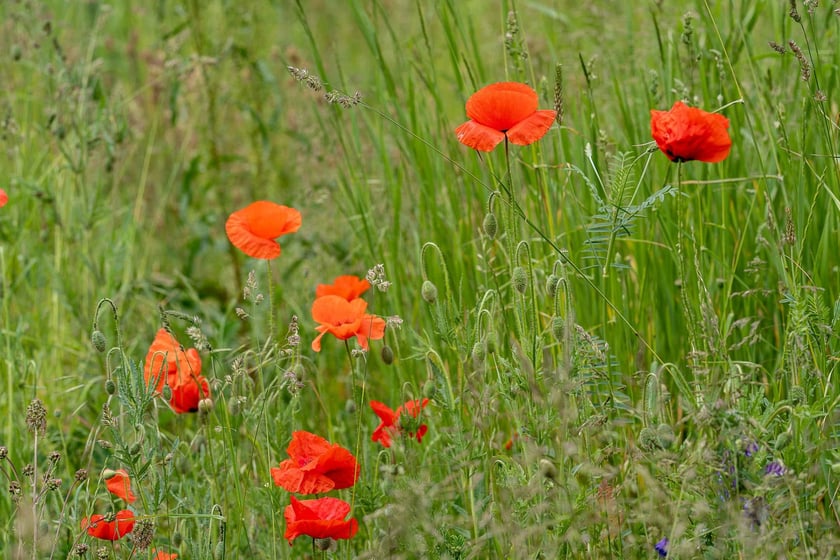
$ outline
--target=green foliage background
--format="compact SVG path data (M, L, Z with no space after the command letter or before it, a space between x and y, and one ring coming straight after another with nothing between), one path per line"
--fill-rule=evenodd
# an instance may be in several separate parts
M838 338L840 287L838 279L840 19L837 2L703 1L658 2L246 1L65 2L16 0L1 4L0 185L11 199L0 211L0 442L8 448L7 478L57 449L62 490L28 504L42 483L24 487L21 505L0 491L0 539L6 557L61 557L80 541L79 520L107 506L100 469L128 467L142 496L140 511L156 523L155 545L190 558L284 557L455 558L653 557L653 544L668 535L675 557L831 557L838 544ZM353 502L361 533L323 554L300 540L291 549L282 539L288 494L270 484L269 468L283 459L292 430L307 429L351 448L363 464L360 484L339 496ZM480 156L458 143L452 130L465 119L464 101L482 85L505 80L528 82L540 93L541 108L554 106L561 72L563 119L536 145L512 148L509 182L503 149ZM392 288L369 297L371 312L405 321L385 336L397 359L386 366L377 342L362 360L326 338L320 355L308 349L315 332L309 313L315 286L342 274L360 274L382 262ZM213 350L201 352L216 404L208 415L176 416L142 389L142 358L163 320L188 347L187 327L199 326ZM681 100L729 118L733 153L721 164L671 164L651 143L648 112ZM229 213L259 198L294 206L304 214L302 230L281 240L283 255L268 266L232 249L223 231ZM376 424L367 400L397 404L426 395L428 438L385 453L368 440ZM290 77L287 66L307 69L334 90L362 94L363 104L345 109ZM37 396L49 411L47 433L37 442L23 421L28 405ZM283 335L293 315L300 319L301 346L290 346ZM110 352L100 355L89 343L94 327L106 335ZM125 542L107 550L112 557L146 557ZM501 225L494 239L481 229L490 207ZM251 271L263 303L242 298ZM774 461L786 466L784 477L765 476L764 467ZM438 288L431 304L420 293L426 279ZM73 472L88 468L90 480L71 487ZM117 381L116 396L105 392L108 375ZM292 392L288 371L305 386ZM511 285L524 272L524 291ZM102 416L106 401L115 421Z

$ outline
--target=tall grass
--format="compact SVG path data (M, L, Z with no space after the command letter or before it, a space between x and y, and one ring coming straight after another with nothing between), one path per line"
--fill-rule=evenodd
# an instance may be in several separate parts
M0 492L0 540L3 558L152 558L152 547L188 558L473 558L652 557L664 537L671 557L832 557L838 545L838 338L840 299L836 253L840 207L837 6L814 2L720 1L626 3L504 2L165 2L138 5L23 1L3 3L0 185L11 199L0 211L0 443L6 492ZM321 550L306 536L287 546L283 513L290 496L270 476L296 430L308 430L351 449L362 467L356 486L330 494L351 502L360 533ZM525 81L539 92L541 109L562 103L562 120L539 143L479 154L458 143L453 129L465 120L464 101L481 86L498 81ZM390 288L365 294L371 313L403 319L365 354L326 336L320 354L311 351L314 288L342 274L362 275L381 262ZM669 109L677 99L728 117L733 153L719 164L670 163L650 140L650 109ZM213 399L194 414L175 415L142 378L146 350L161 325L200 352ZM283 255L268 263L249 258L230 245L223 231L229 213L261 198L302 210L301 231L282 239ZM131 472L140 527L115 544L95 540L79 527L84 517L124 507L103 488L105 468ZM377 423L370 400L397 405L424 397L431 400L418 421L429 425L422 443L404 436L389 450L369 440ZM42 431L33 399L47 409Z

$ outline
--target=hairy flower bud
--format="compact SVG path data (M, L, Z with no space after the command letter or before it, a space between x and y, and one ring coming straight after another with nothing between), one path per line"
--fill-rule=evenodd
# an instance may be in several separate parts
M520 266L518 266L513 269L512 276L512 282L514 289L523 295L527 289L528 281L528 274L525 268Z
M498 231L498 221L496 215L492 212L488 212L485 216L483 222L483 229L488 238L493 239L496 235Z
M114 395L116 392L116 386L115 382L111 379L107 379L105 383L105 390L108 395Z
M98 330L94 330L91 334L91 342L93 346L97 351L101 353L105 352L107 344L107 341L104 334Z
M560 278L554 274L550 274L547 279L546 284L546 290L549 296L553 298L556 296L557 286L558 288Z
M430 304L435 303L437 299L438 293L436 286L429 280L425 280L422 285L421 290L421 295L424 300L425 301Z

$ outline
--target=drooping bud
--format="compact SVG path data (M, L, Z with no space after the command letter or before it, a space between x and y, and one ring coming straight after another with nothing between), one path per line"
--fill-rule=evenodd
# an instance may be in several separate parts
M382 347L381 352L381 358L383 362L387 365L392 365L394 358L394 353L391 347L387 344Z
M518 266L513 269L512 276L512 282L514 289L523 295L527 289L528 279L528 274L524 267Z
M438 293L436 286L429 280L425 280L422 285L421 290L421 296L427 303L432 304L436 302Z
M112 379L108 379L105 383L105 390L108 395L114 395L116 392L116 385L114 381Z
M104 334L98 330L94 330L91 335L91 342L93 346L97 351L101 353L105 352L107 344L107 341Z
M557 286L558 288L560 278L554 274L550 274L547 279L546 284L546 290L549 296L553 298L556 296Z
M494 239L498 231L498 221L496 215L492 212L488 212L485 216L483 222L483 229L488 238Z

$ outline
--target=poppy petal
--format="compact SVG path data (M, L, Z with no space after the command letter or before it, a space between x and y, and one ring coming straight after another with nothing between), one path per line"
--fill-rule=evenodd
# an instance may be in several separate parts
M514 82L499 82L482 88L470 97L466 104L466 111L469 118L478 123L499 131L506 131L536 111L538 107L538 97L536 91L525 84Z
M132 491L130 485L131 481L127 472L123 469L119 469L109 478L105 481L108 491L129 503L132 503L136 501L136 497Z
M720 162L728 157L731 149L732 142L727 130L729 126L729 120L721 114L705 112L697 108L689 107L678 100L669 111L651 110L651 134L660 150L672 161L686 161L697 160L710 163Z
M540 110L515 125L507 131L507 137L511 143L519 145L526 146L539 140L546 134L554 122L556 116L556 112L552 110Z
M467 146L476 150L487 152L492 151L497 145L503 141L505 137L504 133L496 129L483 125L471 120L464 123L455 129L456 134L458 141Z
M278 243L272 239L266 239L256 235L251 232L245 219L242 215L234 213L228 219L225 226L227 235L232 244L247 255L254 258L263 259L273 259L277 257L281 254L281 249Z
M254 235L266 239L274 239L286 234L296 232L302 224L302 216L298 210L268 201L257 201L236 212L241 215Z
M357 298L370 288L370 284L368 280L352 275L344 275L336 278L332 284L319 284L316 288L316 299L326 295L337 295L349 301L353 300Z
M2 207L6 205L9 199L7 193L2 189L0 189L0 207Z

